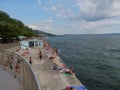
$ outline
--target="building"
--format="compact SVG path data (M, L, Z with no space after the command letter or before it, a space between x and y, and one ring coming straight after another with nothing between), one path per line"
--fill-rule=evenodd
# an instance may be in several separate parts
M20 46L22 49L31 48L39 47L43 47L43 41L38 39L33 39L29 40L26 40L20 41Z

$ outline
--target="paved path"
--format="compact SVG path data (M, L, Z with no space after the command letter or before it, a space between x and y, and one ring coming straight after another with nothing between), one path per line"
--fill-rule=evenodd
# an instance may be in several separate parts
M29 57L31 56L33 60L32 69L33 67L34 72L37 77L38 81L39 79L40 85L42 90L61 90L65 88L66 86L71 85L80 85L80 84L79 80L71 76L65 76L58 71L53 70L51 69L52 65L52 64L48 58L46 54L46 50L45 50L41 48L41 50L43 54L43 58L44 59L40 60L39 56L38 52L39 54L39 49L31 49L30 51L30 55L26 57L27 62L28 61L28 57Z
M4 71L1 65L0 68L0 90L22 90L22 89L19 82L18 82L16 78L12 77L14 76L12 75L11 74L9 71Z
M59 74L61 73L58 71L52 70L51 66L52 67L53 66L49 59L48 58L47 54L47 50L46 50L42 48L31 48L30 51L30 53L24 57L27 61L28 62L29 57L32 57L33 62L32 66L31 66L39 83L41 87L41 90L61 90L65 88L66 86L73 85L81 85L80 81L74 76L72 75L67 76L63 74ZM40 61L39 54L39 49L41 50L43 55L43 59L41 60ZM18 89L14 89L12 90L16 90ZM14 50L16 50L15 47ZM11 50L13 50L12 48Z

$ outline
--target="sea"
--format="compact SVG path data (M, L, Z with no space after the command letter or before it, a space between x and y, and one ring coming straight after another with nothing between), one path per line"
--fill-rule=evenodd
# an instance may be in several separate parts
M52 37L47 38L47 40L51 45L53 48L57 48L58 49L60 58L62 59L67 66L72 67L77 77L81 82L84 86L86 86L88 90L120 90L120 35L115 34L93 35L87 34L89 35L64 35Z

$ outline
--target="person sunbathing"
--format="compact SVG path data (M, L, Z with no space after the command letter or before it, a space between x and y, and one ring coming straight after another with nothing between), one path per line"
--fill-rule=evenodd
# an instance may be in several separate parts
M78 90L76 88L72 87L68 87L70 86L66 87L66 89L64 90Z
M65 90L87 90L87 88L83 85L79 85L81 86L67 86Z

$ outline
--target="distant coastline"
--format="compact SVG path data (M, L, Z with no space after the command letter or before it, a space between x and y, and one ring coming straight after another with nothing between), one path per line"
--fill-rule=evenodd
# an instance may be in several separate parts
M33 33L37 35L44 36L55 36L57 35L49 33L39 30L33 30Z
M83 35L120 35L120 33L107 33L103 34L69 34L57 35L55 36L70 36L73 35L71 36Z

